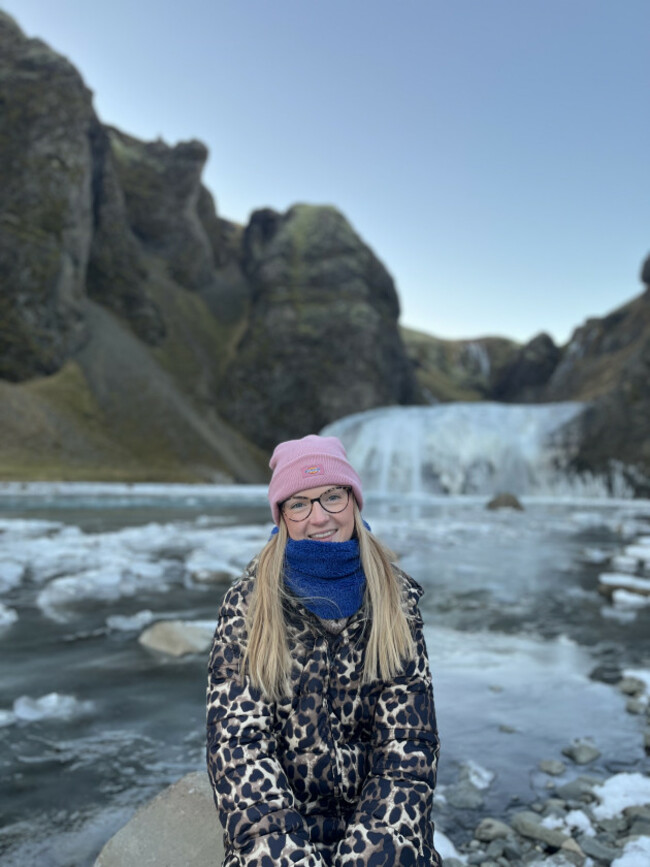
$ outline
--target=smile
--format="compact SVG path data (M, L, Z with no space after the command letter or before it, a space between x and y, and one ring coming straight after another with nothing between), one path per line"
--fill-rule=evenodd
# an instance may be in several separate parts
M323 540L331 537L336 531L336 529L330 529L332 530L323 531L318 533L310 534L310 538L316 540Z

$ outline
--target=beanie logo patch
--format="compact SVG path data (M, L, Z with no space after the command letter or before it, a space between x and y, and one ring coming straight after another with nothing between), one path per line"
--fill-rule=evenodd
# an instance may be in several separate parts
M312 476L321 474L325 473L323 467L319 465L309 465L302 468L302 474L306 476Z

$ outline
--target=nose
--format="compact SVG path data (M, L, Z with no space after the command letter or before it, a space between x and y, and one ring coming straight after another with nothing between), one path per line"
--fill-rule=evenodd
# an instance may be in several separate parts
M312 511L310 517L311 523L317 525L321 525L327 522L329 518L329 514L322 506L320 502L317 500L312 503Z

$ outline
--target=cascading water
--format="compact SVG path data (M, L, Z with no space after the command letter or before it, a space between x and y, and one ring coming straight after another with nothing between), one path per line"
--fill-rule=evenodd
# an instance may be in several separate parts
M492 495L505 490L520 495L540 495L607 496L610 492L605 480L591 476L571 475L567 469L572 450L572 440L567 427L582 411L584 405L575 401L541 405L509 405L493 403L455 403L424 407L388 407L348 416L326 427L321 433L340 437L351 461L358 468L366 489L375 493L446 494ZM613 494L629 497L630 492L622 483Z

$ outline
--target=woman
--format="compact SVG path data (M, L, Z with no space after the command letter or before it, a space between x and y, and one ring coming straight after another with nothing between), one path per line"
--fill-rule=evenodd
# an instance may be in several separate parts
M208 705L208 768L224 833L225 867L379 867L439 865L430 818L439 748L430 673L418 602L423 590L390 562L390 555L364 524L359 513L363 505L361 482L337 437L311 436L279 444L272 455L269 500L277 530L240 580L229 589L222 604L209 666Z

